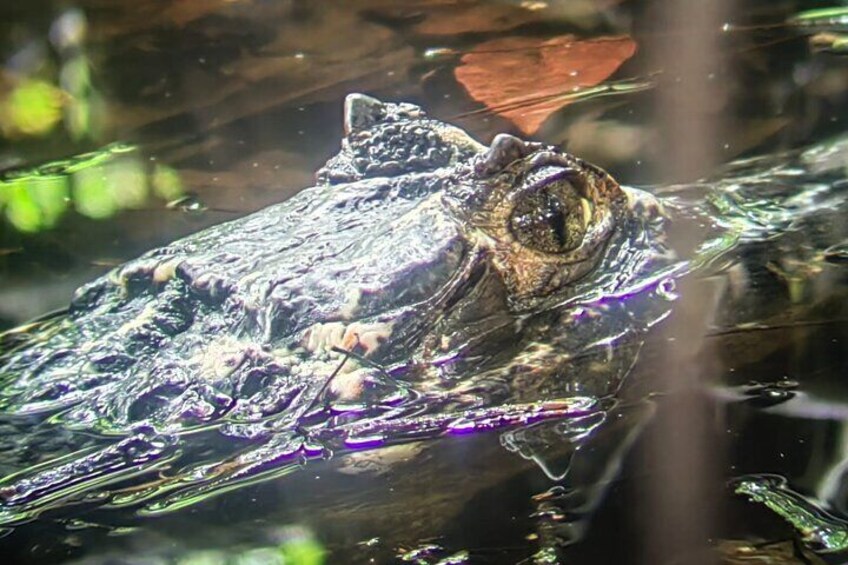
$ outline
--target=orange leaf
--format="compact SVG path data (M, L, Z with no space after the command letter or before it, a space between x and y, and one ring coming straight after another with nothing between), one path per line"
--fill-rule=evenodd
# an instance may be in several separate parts
M526 135L535 133L544 120L552 113L571 102L565 95L580 89L597 85L614 73L636 50L636 43L628 36L616 36L579 40L569 35L543 40L526 37L511 37L489 41L476 46L474 50L463 55L460 66L455 69L455 76L473 98L485 104L490 110L511 121Z

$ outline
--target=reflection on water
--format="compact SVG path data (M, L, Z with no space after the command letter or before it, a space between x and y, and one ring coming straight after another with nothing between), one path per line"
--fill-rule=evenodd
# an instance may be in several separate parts
M124 562L128 553L143 561L172 563L471 562L743 562L754 557L777 563L819 563L822 549L842 557L846 514L845 359L844 185L845 143L822 143L845 130L845 9L804 11L806 3L753 2L714 21L684 12L676 19L639 1L455 2L299 2L146 0L120 6L100 0L82 0L74 4L9 2L0 8L0 212L0 324L8 328L67 305L73 289L151 248L292 196L339 145L342 97L353 90L419 103L433 116L457 123L487 142L495 132L528 130L518 116L532 116L535 138L563 146L631 183L673 184L658 192L684 230L670 233L674 246L703 277L670 285L656 277L660 309L646 311L630 298L580 312L594 332L569 338L597 346L588 353L573 351L565 377L585 385L591 375L631 374L615 402L576 404L514 403L493 411L406 420L408 428L340 426L335 456L325 460L326 446L279 434L276 442L233 444L201 428L182 438L137 429L105 451L83 441L80 453L99 453L78 484L48 465L26 475L31 492L2 493L6 502L33 496L39 503L13 518L0 543L15 562ZM45 428L5 412L0 418L0 464L5 471L62 456L69 431L53 423ZM631 48L621 60L605 62L615 74L592 85L522 78L528 97L498 99L534 63L547 78L577 76L601 54L586 47L619 36ZM545 67L568 59L525 52L544 43L578 45L584 66ZM733 484L780 515L735 496L725 481L745 475ZM474 60L485 63L481 84L462 80ZM643 348L628 323L654 332ZM715 164L752 154L767 154L717 170ZM684 50L705 45L695 66ZM801 156L782 150L817 144ZM14 332L3 335L6 347L20 336ZM255 464L280 456L268 469Z
M848 522L835 518L788 487L783 477L767 475L737 477L733 485L734 491L739 494L748 496L752 500L763 504L789 522L794 526L806 544L823 553L839 553L848 549Z
M135 147L119 144L113 144L101 150L62 161L54 161L33 169L7 170L0 178L0 192L7 221L20 232L36 232L54 227L62 216L70 207L82 216L95 220L109 219L121 210L139 208L149 204L153 196L166 201L173 206L184 205L182 182L178 173L167 165L145 162Z

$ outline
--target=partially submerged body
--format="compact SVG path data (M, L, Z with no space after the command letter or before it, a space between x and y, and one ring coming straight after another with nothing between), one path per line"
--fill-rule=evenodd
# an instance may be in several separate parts
M773 208L747 208L752 174L742 171L732 186L712 189L712 203L690 190L669 191L666 209L648 192L620 187L607 173L556 148L501 134L486 148L459 129L428 118L418 107L351 95L346 106L346 136L340 153L318 172L318 184L285 202L238 220L210 228L134 260L80 289L67 314L6 335L7 349L0 356L2 426L17 439L1 464L10 475L0 483L0 523L14 524L96 492L99 502L115 507L143 505L148 514L178 508L230 487L285 473L301 458L462 432L602 413L637 357L639 336L670 312L677 276L712 265L740 241L766 239L791 215L793 201L786 192L772 194ZM686 222L699 234L694 247L680 251L669 238L668 220ZM827 201L801 202L805 210L827 209ZM613 349L624 338L637 346ZM799 191L814 197L815 185Z

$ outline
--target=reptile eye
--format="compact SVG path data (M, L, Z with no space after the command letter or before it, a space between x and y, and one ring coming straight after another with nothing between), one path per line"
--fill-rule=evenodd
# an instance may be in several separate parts
M588 213L588 203L582 198L573 185L563 178L556 182L530 190L518 196L509 219L510 230L518 242L527 247L537 251L554 254L559 254L574 250L580 246L586 233Z

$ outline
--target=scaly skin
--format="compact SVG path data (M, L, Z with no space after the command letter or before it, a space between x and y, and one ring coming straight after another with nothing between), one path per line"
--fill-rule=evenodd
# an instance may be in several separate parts
M146 513L168 512L241 484L290 472L291 457L313 457L331 452L592 413L618 391L638 352L639 336L670 312L674 279L695 269L707 269L744 239L765 238L731 203L726 217L714 218L715 207L681 192L671 192L665 206L643 191L622 187L604 171L556 148L501 134L486 148L457 128L428 118L418 107L351 95L346 104L346 135L340 152L317 173L318 183L285 202L149 252L79 290L66 315L6 334L7 349L0 357L0 427L15 440L1 462L8 475L0 483L0 523L14 524L92 494L112 506L143 505ZM667 234L669 219L700 226L700 246L679 259ZM637 346L613 350L623 338Z

